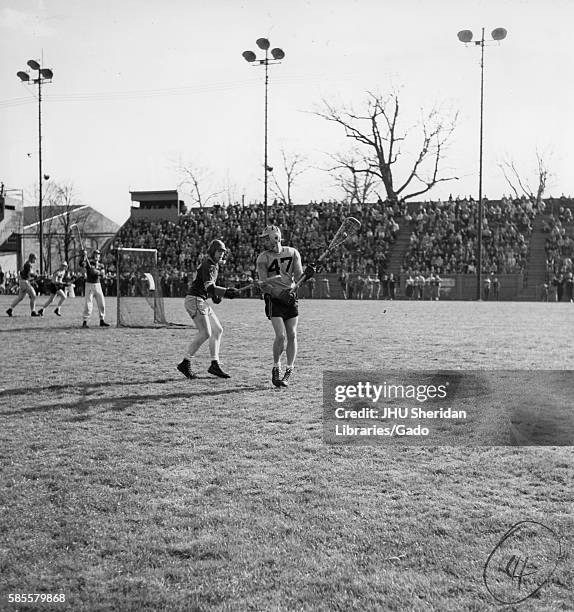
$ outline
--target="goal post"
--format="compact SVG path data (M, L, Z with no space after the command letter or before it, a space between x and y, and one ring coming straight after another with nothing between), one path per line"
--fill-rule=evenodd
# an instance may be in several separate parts
M116 283L117 305L117 327L154 327L171 325L166 318L160 278L158 267L158 249L128 248L121 247L116 250Z

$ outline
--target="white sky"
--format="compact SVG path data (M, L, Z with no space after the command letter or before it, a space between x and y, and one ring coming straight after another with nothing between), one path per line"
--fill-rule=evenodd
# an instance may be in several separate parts
M509 191L498 165L504 159L512 159L535 184L536 150L542 152L553 174L547 195L574 194L574 46L570 40L574 16L574 0L291 0L0 0L0 179L10 188L20 188L33 197L37 176L37 88L21 84L15 73L34 57L54 71L54 81L43 88L43 170L59 183L72 183L82 203L92 206L119 223L129 216L130 190L175 189L178 182L177 161L203 168L210 174L205 190L228 186L238 199L262 200L264 68L251 66L240 55L245 49L259 52L254 40L264 36L287 53L281 65L270 67L269 108L269 161L276 168L281 167L279 149L306 156L311 169L298 180L294 196L298 203L338 196L331 178L319 169L328 165L325 153L343 152L352 144L338 127L314 115L323 98L360 107L367 90L384 93L392 86L401 87L401 99L408 124L420 108L441 104L460 112L458 128L444 164L461 179L431 192L430 198L477 194L480 81L480 47L460 44L456 32L470 28L479 39L481 28L506 27L508 38L485 49L484 195L495 198Z

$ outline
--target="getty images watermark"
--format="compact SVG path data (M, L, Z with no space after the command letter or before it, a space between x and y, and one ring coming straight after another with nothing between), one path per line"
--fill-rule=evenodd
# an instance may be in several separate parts
M333 444L366 444L465 445L510 446L523 445L574 445L573 419L566 400L574 392L573 374L562 371L498 371L494 372L476 371L326 371L323 380L323 421L325 442ZM565 401L560 401L560 394L553 393L554 402L548 405L548 396L537 398L533 385L551 385L562 393Z

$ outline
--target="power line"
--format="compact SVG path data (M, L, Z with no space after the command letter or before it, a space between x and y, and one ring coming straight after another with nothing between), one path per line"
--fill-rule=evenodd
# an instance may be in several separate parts
M192 95L199 95L212 92L223 92L243 88L260 87L260 78L247 79L249 80L221 82L174 88L100 92L59 95L46 95L45 100L52 102L82 102L123 100ZM311 81L316 82L325 82L325 75L282 75L284 76L273 78L275 85L280 86L286 84ZM7 108L16 107L32 103L36 98L24 97L5 100L0 100L0 108ZM337 75L337 80L346 80L346 75Z

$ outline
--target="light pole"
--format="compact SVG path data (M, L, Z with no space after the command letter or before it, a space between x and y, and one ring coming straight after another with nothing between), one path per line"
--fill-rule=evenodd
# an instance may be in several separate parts
M264 116L264 209L265 223L267 226L268 218L268 172L272 170L268 164L268 65L278 63L285 57L284 51L279 48L274 48L270 51L272 59L269 58L270 41L265 38L259 38L256 42L257 46L265 52L265 58L258 60L254 51L245 51L242 55L247 62L251 63L255 62L259 65L265 65L265 93Z
M27 63L30 69L37 72L37 76L31 80L29 72L23 71L18 71L17 75L23 83L27 83L31 82L38 85L38 135L39 157L39 172L38 176L39 190L39 243L40 253L39 257L40 265L40 275L44 274L43 273L43 199L42 182L43 178L42 167L42 122L41 118L42 84L51 81L53 77L53 73L51 69L47 68L43 68L39 62L35 60L29 60Z
M483 27L481 31L481 39L473 43L481 48L481 57L480 66L481 70L480 91L480 125L479 148L479 177L478 210L477 235L477 300L481 299L482 248L483 205L482 190L483 152L483 129L484 107L484 58L485 36L485 28ZM471 30L461 30L457 35L459 40L466 44L472 42L473 34ZM507 30L500 27L495 29L491 32L492 40L497 41L503 40L507 35Z

